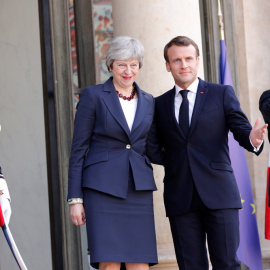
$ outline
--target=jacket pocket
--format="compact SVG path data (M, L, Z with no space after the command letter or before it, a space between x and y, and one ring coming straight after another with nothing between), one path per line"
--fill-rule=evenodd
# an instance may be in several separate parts
M233 172L233 170L231 166L231 165L224 163L217 163L211 162L210 165L212 169L221 170Z
M85 160L83 165L83 169L91 165L101 162L108 161L108 151L103 151L105 152L100 152L88 154L88 155Z

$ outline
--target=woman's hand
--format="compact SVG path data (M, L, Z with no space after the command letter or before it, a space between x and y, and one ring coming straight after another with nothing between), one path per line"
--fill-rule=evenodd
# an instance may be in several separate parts
M86 224L85 223L85 213L84 208L82 203L78 203L76 204L71 204L70 207L70 215L72 222L77 226Z

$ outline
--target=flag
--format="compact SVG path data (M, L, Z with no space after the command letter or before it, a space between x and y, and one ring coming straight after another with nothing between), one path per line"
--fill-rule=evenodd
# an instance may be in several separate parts
M269 104L270 98L270 90L265 90L262 94L259 101L259 108L263 116L264 120L268 125L268 139L270 143L270 102ZM265 210L265 238L269 240L270 240L270 212L269 197L270 189L269 191L269 186L270 160L270 151L269 153L269 157L267 173L267 187L266 191Z
M240 232L240 244L237 253L238 259L252 270L262 270L262 261L260 244L256 218L256 212L252 194L250 179L245 152L245 151L234 139L232 133L229 132L229 145L231 162L239 189L242 201L243 209L239 210ZM227 57L227 51L225 43L225 40L220 40L220 50L219 73L219 83L221 84L234 86L233 85Z
M269 159L268 163L267 178L267 186L266 193L265 210L265 238L269 240L270 240L270 215L269 198L269 181L270 163L270 150L269 153Z
M15 259L19 267L19 269L23 270L27 270L27 269L16 245L9 228L7 224L5 224L5 220L3 214L1 206L1 203L0 205L0 226L2 229L8 244Z
M5 223L4 218L2 212L1 203L0 206L0 227L3 227Z

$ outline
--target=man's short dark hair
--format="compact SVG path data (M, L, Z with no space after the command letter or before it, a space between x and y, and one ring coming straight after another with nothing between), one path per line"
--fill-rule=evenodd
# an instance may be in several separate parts
M171 46L175 45L178 46L186 46L193 45L195 47L196 51L196 57L198 58L200 54L199 51L198 45L191 39L185 36L178 36L174 38L164 47L164 57L167 63L168 62L169 63L168 54L168 50Z

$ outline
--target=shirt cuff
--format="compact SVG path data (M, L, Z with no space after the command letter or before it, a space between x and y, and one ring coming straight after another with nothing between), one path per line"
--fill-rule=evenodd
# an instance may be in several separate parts
M264 141L263 139L262 143L257 147L255 147L252 143L250 137L249 138L250 142L253 148L253 150L255 153L259 151Z
M83 203L83 199L81 198L72 198L68 199L68 201L69 205L81 203Z

